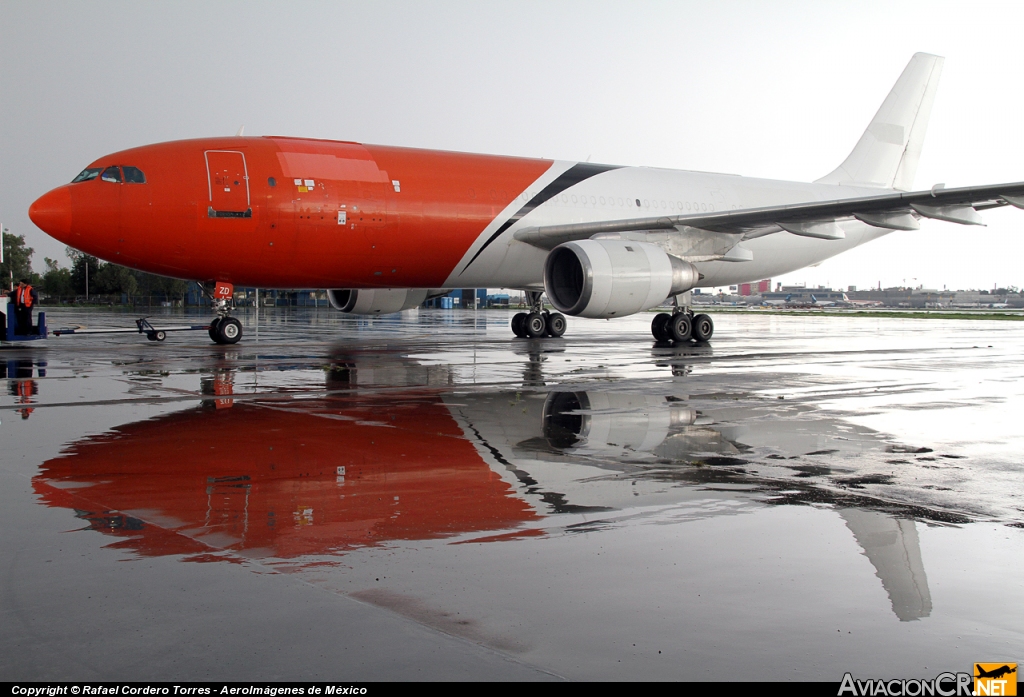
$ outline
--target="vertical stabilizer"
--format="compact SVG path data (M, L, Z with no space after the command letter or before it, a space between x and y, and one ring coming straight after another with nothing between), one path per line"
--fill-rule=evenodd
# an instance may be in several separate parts
M912 58L851 153L837 169L817 181L830 184L850 184L908 190L912 188L929 118L944 60L942 57L917 52Z

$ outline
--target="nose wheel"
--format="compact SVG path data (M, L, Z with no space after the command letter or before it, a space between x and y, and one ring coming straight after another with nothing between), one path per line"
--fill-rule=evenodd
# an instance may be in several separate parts
M214 318L209 327L209 336L215 343L224 345L235 344L241 339L243 332L241 324L236 318L229 316L219 316Z

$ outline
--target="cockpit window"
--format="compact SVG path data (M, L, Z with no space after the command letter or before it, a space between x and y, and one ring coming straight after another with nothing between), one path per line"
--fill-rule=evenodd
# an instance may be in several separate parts
M119 183L122 181L120 168L116 166L105 168L100 177L102 181L109 182Z
M103 168L87 168L73 179L71 183L77 183L91 180L96 178Z
M125 183L144 183L146 182L144 173L138 168L130 166L125 166L123 169L124 179Z

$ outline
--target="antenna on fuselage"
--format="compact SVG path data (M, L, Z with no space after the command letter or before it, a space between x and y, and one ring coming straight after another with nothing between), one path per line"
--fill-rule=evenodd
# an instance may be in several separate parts
M236 134L236 137L240 137L243 136L245 126L241 125Z

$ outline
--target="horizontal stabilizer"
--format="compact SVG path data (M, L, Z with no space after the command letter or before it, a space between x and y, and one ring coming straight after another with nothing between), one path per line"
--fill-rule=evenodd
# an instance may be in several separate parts
M911 213L897 211L899 212L873 213L855 213L854 217L862 222L875 227L886 229L907 231L920 229L920 223Z
M833 221L825 221L821 222L795 222L779 223L780 227L789 232L796 235L806 237L825 240L839 240L845 238L845 232Z
M934 206L912 203L911 207L922 216L933 219L954 223L968 225L984 225L983 219L973 207L965 206Z

